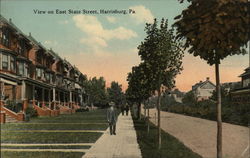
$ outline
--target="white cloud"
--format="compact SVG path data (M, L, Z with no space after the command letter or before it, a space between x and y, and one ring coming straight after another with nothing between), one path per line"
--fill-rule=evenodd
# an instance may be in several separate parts
M150 10L146 8L146 7L142 5L137 5L139 6L134 6L130 7L130 9L135 10L136 13L134 14L130 14L131 17L135 20L136 20L137 25L138 24L145 23L153 23L154 19L154 17Z
M104 40L117 39L124 40L129 39L135 37L137 37L137 34L133 31L129 29L123 27L119 27L114 29L104 29L102 25L95 16L77 15L73 17L73 21L74 20L76 26L89 36L91 37L100 38Z
M110 23L114 23L118 20L114 17L112 16L106 16L107 21L109 21Z
M112 55L111 53L104 50L102 49L109 46L107 45L108 40L114 39L123 40L127 40L134 37L137 37L137 34L133 31L129 29L123 27L119 27L112 29L105 29L95 16L83 15L75 15L77 16L73 16L73 20L77 28L78 28L87 35L85 37L80 39L80 43L84 44L89 47L91 52L98 57L103 57Z

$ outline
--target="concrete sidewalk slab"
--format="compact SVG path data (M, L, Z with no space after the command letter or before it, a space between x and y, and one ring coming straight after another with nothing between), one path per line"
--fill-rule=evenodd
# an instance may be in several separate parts
M109 127L104 133L97 141L87 152L82 158L141 158L141 152L139 146L137 142L137 138L133 123L133 121L131 115L129 114L128 116L124 116L120 115L117 122L116 129L116 135L110 135L109 131Z

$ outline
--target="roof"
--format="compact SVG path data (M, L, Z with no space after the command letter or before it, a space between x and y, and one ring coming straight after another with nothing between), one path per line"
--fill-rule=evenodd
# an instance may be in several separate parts
M244 73L239 76L239 77L243 77L249 75L250 75L250 67L249 67L247 68L246 68Z
M63 60L57 53L56 53L51 49L47 51L49 52L47 53L49 53L56 59L64 61Z
M32 44L36 45L41 48L45 50L45 53L51 54L55 59L60 60L65 64L69 66L71 68L75 70L79 73L82 74L79 70L79 69L74 66L72 66L72 64L65 59L63 59L56 53L51 49L50 50L46 49L43 45L31 36L31 34L28 35L30 36L28 36L22 32L19 28L12 23L10 18L10 21L6 20L8 19L5 19L0 13L0 21L8 25L12 29L16 32L17 32L17 34L22 36L22 37L28 41L34 43ZM15 52L8 50L6 50L0 49L2 52L2 50L4 51L8 51L10 53L15 54ZM19 57L20 60L21 58L21 60L24 58Z
M11 18L9 22L7 19L6 19L0 14L0 21L4 22L5 23L9 25L7 26L9 26L20 35L26 39L26 40L30 40L29 39L17 26L13 23L12 23Z
M30 36L27 36L28 39L36 45L40 47L46 51L48 50L39 42L33 38L31 34L28 35Z
M207 81L196 83L193 87L192 85L192 90L195 90L199 87L201 87L206 84L209 83L215 87L215 85L209 80L205 80Z

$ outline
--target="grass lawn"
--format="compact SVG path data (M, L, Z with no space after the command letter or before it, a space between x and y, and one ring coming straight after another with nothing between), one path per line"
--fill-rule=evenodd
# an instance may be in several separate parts
M162 147L159 151L157 148L158 146L157 139L157 127L151 123L150 124L150 131L148 135L147 132L147 126L145 121L141 120L137 120L133 117L134 125L136 130L137 138L142 154L143 158L202 158L202 157L192 151L188 148L182 143L174 137L170 135L162 130Z
M29 132L30 133L22 132L13 132L9 133L5 132L2 132L1 135L1 142L4 143L35 143L33 144L40 143L92 143L96 141L102 134L102 133L92 132L76 133L78 132L73 133L67 132L54 133L44 132L33 132L35 133Z
M6 124L1 126L1 128L2 132L6 132L9 130L13 131L14 130L35 130L39 129L48 130L106 130L107 128L107 124L87 124L45 124L47 123L41 124L34 124L24 123L20 124L21 123L17 124Z
M1 152L1 157L6 158L80 158L85 154L82 152L71 152L73 153L67 152L7 152L3 151L5 152Z
M106 121L106 109L98 109L100 110L96 110L87 112L81 112L73 114L68 114L60 115L56 117L42 117L32 118L31 122L39 122L44 123L42 122L49 123L85 123L95 123L93 122L100 123L105 123Z
M31 118L31 122L17 123L11 123L1 124L1 143L11 143L44 144L69 143L93 143L103 134L100 132L32 132L18 131L21 130L106 130L108 126L106 122L106 109L101 109L88 112L81 112L73 114L64 115L60 115L56 117L45 117ZM81 158L84 152L53 152L43 151L39 152L21 151L17 152L11 151L5 151L1 153L1 157L6 158L34 158L32 157L41 158ZM37 145L35 146L1 146L2 149L89 149L90 146L71 145L67 146L58 146L54 145L50 146L45 146Z
M52 146L1 146L1 149L88 149L92 146L83 145L85 146L81 145L77 145L63 146L58 146L54 145Z

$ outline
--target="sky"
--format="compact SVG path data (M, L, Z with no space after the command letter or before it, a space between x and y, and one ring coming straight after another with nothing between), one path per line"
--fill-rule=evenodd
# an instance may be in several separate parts
M160 19L164 18L168 19L170 25L174 24L174 17L180 14L183 9L187 8L188 3L181 4L176 0L83 0L37 0L33 1L29 0L0 0L1 8L0 13L7 19L11 18L13 23L26 34L30 34L38 41L47 48L51 48L63 58L69 61L72 65L76 65L80 71L90 77L98 77L103 76L106 80L108 87L112 81L116 81L122 84L124 91L127 87L127 73L130 72L132 67L140 64L137 47L143 40L146 36L144 29L146 23L152 23L154 18ZM183 64L184 70L176 78L176 87L182 91L189 91L194 84L209 77L212 82L215 83L214 67L209 65L203 60L198 57L185 53L183 60ZM240 81L239 75L243 73L245 68L249 67L249 59L248 55L238 55L229 57L222 61L220 68L221 82L229 82ZM95 14L82 14L83 10L100 12L101 9L108 10L127 11L127 14ZM45 11L45 14L38 14L38 11ZM69 10L76 12L73 15ZM128 13L130 9L133 13Z

